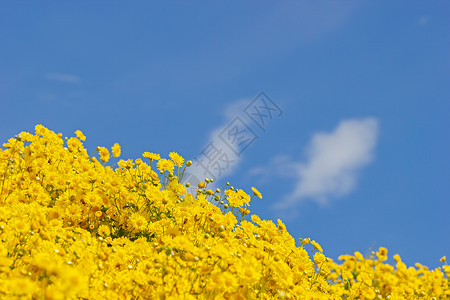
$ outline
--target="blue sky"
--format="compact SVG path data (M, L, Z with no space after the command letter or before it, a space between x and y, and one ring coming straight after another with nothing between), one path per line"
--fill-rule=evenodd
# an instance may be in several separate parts
M110 147L117 141L122 147L122 158L138 158L146 150L166 156L173 150L187 158L205 162L205 148L214 144L228 160L228 170L217 176L217 182L229 182L248 191L253 185L263 193L263 200L252 200L251 211L267 219L283 219L294 238L309 237L321 243L327 255L333 258L357 250L365 254L372 248L388 247L390 256L398 252L409 266L418 261L430 267L439 266L439 257L450 254L449 219L450 181L450 117L450 4L446 1L255 1L235 2L167 1L162 2L139 1L66 1L62 2L0 1L0 137L4 141L21 131L33 131L34 125L40 123L55 131L71 137L78 128L88 137L85 144L91 154L98 145ZM233 128L247 135L231 142ZM201 176L198 165L191 173ZM258 109L265 123L260 127L261 118L254 109Z

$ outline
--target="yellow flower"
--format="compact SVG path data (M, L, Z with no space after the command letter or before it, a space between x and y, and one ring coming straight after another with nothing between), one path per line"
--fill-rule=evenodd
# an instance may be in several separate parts
M324 261L325 263L326 258L323 254L321 250L320 252L316 252L313 257L314 257L314 262L318 265L320 266ZM311 243L313 242L312 240Z
M100 225L98 229L98 231L97 231L100 236L107 236L111 234L109 226L105 225Z
M184 161L184 158L180 156L180 155L175 152L171 152L169 155L169 156L175 164L177 167L181 167Z
M135 213L130 218L129 222L132 228L136 231L142 231L146 229L147 225L147 221L142 215Z
M15 219L15 221L12 225L12 226L17 232L22 233L26 233L29 229L29 223L24 220L19 219Z
M121 153L121 148L119 144L117 143L115 143L112 148L112 153L114 157L119 157Z
M354 255L359 261L363 261L364 260L364 256L358 251L356 251L355 250Z
M407 266L398 255L394 255L395 266L384 262L389 251L383 247L366 258L358 251L351 255L338 256L342 263L336 263L324 255L322 247L315 241L308 238L301 240L301 245L312 244L315 249L310 253L302 246L297 246L282 221L263 220L258 216L244 217L251 212L248 206L253 196L262 197L257 188L252 188L251 196L239 189L229 188L223 198L221 190L211 187L212 178L199 184L198 194L187 193L177 176L160 176L140 159L119 160L118 167L103 167L95 157L90 158L81 141L85 136L76 131L77 137L66 139L41 125L36 125L36 134L22 133L8 142L6 149L0 149L0 200L0 298L11 299L80 299L102 298L119 299L204 299L208 298L245 299L341 299L408 298L447 299L450 294L448 281L450 270L445 256L440 259L443 264L441 268L431 269L416 263L416 268ZM170 159L161 159L158 154L146 152L143 157L158 161L157 166L163 173L183 164L185 160L175 152L169 153ZM108 160L110 153L106 148L98 147L99 155L103 161ZM120 146L116 143L111 150L113 156L120 155ZM220 195L216 202L209 195Z
M250 201L250 197L242 190L240 189L238 190L227 190L224 192L230 205L234 207L240 207L246 204L248 205Z
M143 157L145 157L151 160L158 160L160 159L160 155L158 154L148 152L144 152Z
M61 272L62 290L66 293L70 295L76 295L80 291L84 289L88 288L89 280L82 272L82 269L74 268L66 266L68 267L64 267L63 272Z
M446 260L446 256L444 256L440 258L441 263L442 262L445 262Z
M27 295L30 299L33 293L37 288L36 283L31 280L28 278L24 277L22 278L15 278L10 281L10 285L8 288L10 293L23 296L23 295ZM18 297L21 298L23 297Z
M382 247L380 247L378 253L377 251L376 255L380 261L385 261L387 260L387 256L388 250L386 248Z
M164 159L160 159L157 164L158 170L162 171L166 171L173 172L174 167L174 163L170 160Z
M323 251L322 247L314 240L312 240L311 243L318 251L322 253Z
M109 161L110 155L108 149L104 147L97 147L98 150L100 155L100 159L104 162L105 162L105 163Z
M75 131L76 136L82 141L85 141L86 140L86 136L79 130Z
M253 194L261 199L262 199L262 195L256 188L252 187Z
M120 160L118 163L118 166L124 169L128 169L132 168L133 164L133 161L130 159L129 159L125 161L124 160Z

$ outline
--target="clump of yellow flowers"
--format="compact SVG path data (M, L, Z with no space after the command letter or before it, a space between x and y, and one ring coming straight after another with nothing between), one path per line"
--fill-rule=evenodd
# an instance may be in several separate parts
M254 187L250 195L227 184L223 189L213 188L210 179L199 184L195 194L187 193L186 186L180 183L185 170L191 163L172 151L167 159L153 153L145 152L142 159L118 161L116 169L106 165L111 156L118 157L122 151L117 143L110 150L99 146L91 157L81 143L87 138L78 130L75 137L67 139L38 124L33 135L24 131L0 147L0 299L279 299L450 299L449 277L450 269L444 256L442 268L430 270L424 266L408 267L395 255L396 267L386 264L387 251L384 247L366 259L358 252L340 257L341 263L337 263L324 255L322 248L317 242L306 238L297 243L280 220L276 224L250 214L249 205L252 197L263 197Z

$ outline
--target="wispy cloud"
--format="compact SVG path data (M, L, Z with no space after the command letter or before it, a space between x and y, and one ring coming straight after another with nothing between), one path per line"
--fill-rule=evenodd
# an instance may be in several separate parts
M269 98L265 93L261 92L258 96L253 99L242 99L228 104L223 111L225 121L222 125L217 127L210 132L208 142L193 160L193 165L189 169L183 180L195 185L206 178L216 180L223 179L232 174L236 170L243 159L245 151L258 139L260 134L265 131L269 123L283 114L278 105Z
M262 180L269 175L269 171L272 175L291 174L295 181L295 188L291 193L284 197L282 201L273 206L278 209L288 209L305 200L312 200L322 205L327 204L330 199L349 194L355 188L360 170L373 160L378 133L378 121L374 118L366 118L362 119L350 119L341 121L333 131L328 133L323 132L315 133L305 150L306 162L293 161L289 156L276 156L267 167L253 169L249 174L262 176Z
M68 83L79 83L81 80L79 76L71 74L59 73L48 73L44 75L44 77L45 79L50 80Z
M209 137L207 144L200 150L198 155L194 158L194 162L182 180L189 182L194 189L198 183L206 178L210 179L212 178L217 180L233 173L240 163L242 159L242 155L236 154L232 149L238 149L237 140L227 139L226 130L230 124L232 124L236 117L244 118L243 112L245 108L251 100L249 99L242 99L228 104L223 111L224 122L219 126L211 130L208 135Z
M279 177L296 178L297 167L297 163L293 162L292 158L287 155L278 155L273 157L266 166L261 166L255 167L251 169L247 172L247 175L256 177L260 185L268 182L275 177Z

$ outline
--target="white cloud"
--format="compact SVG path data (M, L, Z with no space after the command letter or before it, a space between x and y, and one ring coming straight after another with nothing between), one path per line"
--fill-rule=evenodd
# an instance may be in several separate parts
M228 135L226 131L230 124L234 124L235 118L239 117L244 123L248 122L244 112L245 107L251 102L251 99L242 99L228 104L223 111L223 115L225 119L224 123L210 131L208 140L205 146L200 149L199 153L193 161L193 165L187 170L187 174L183 177L183 182L189 182L194 189L197 185L199 181L202 181L206 178L213 178L217 181L233 173L242 160L242 153L238 154L233 151L233 149L239 149L238 140L227 139Z
M282 177L293 178L291 177L297 178L296 174L295 174L297 170L296 163L293 163L292 158L287 155L277 155L269 161L268 165L264 166L255 167L251 169L247 172L247 175L257 178L259 185L263 185L264 183L268 182L275 177Z
M71 74L57 73L46 73L44 77L45 79L50 80L62 82L71 83L77 83L81 81L80 77L76 75Z
M295 170L296 184L292 193L285 197L282 202L275 204L275 207L279 209L287 209L302 201L309 199L317 202L320 204L326 204L330 198L347 195L355 188L360 170L372 161L374 156L373 152L376 145L378 132L378 121L373 118L367 118L363 119L351 119L342 121L331 133L315 133L306 149L307 161L303 163L295 162L284 159L285 163ZM278 168L284 168L278 164Z

